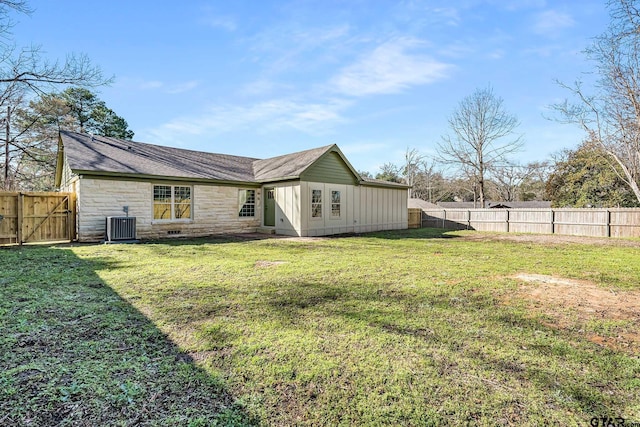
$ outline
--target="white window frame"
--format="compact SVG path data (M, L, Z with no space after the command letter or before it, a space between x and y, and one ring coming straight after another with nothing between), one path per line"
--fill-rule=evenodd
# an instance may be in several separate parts
M311 188L310 191L310 205L309 203L310 209L310 219L314 221L319 221L323 220L323 189L319 188ZM316 199L314 199L315 192L319 192L319 201ZM317 210L313 207L319 207L319 211L315 211ZM319 212L319 215L314 215L315 212Z
M257 193L255 189L238 189L238 216L241 218L255 218L256 214L256 209L257 203L256 196L257 198ZM249 196L249 192L253 193L252 202Z
M154 183L152 186L152 222L188 222L193 220L194 202L193 186L189 185L171 184L166 184ZM176 188L189 188L189 217L185 218L175 218L175 207L181 204L186 205L186 203L176 203L175 197L176 193ZM170 201L163 203L156 203L156 187L170 187ZM155 218L155 210L156 204L169 204L170 208L170 218Z
M330 203L330 219L342 219L342 190L330 189L330 195L331 198ZM338 197L337 202L335 202L334 195L336 192ZM338 213L336 216L334 209L336 205Z

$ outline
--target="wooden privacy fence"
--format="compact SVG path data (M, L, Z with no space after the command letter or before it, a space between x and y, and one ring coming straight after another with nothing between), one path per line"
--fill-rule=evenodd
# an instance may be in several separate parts
M422 209L422 226L450 229L470 229L484 231L576 235L598 237L640 237L640 208L613 208L609 209Z
M415 228L421 228L422 224L422 210L419 208L409 208L408 211L408 228L412 229Z
M59 241L70 241L75 239L75 195L71 193L43 192L32 193L0 192L0 244L16 244Z

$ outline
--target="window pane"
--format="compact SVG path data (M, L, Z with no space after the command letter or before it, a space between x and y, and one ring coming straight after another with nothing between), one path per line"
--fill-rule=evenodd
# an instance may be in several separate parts
M154 187L154 192L153 219L171 219L171 186L166 186L158 185Z
M312 218L322 218L322 190L313 189L311 196L311 214Z
M154 201L159 201L170 202L171 198L171 187L169 186L154 186Z
M175 203L190 203L191 197L190 195L191 189L190 187L180 187L176 186L175 188L174 186L174 198Z
M189 204L175 204L174 215L174 219L187 219L191 218L191 205Z
M183 186L174 186L174 219L187 219L191 218L191 188Z
M255 190L239 190L239 217L255 217Z
M340 217L341 213L341 206L340 202L341 198L340 191L332 191L331 194L331 201L332 199L331 208L331 216L334 217Z
M332 203L336 203L339 204L340 202L340 191L332 191Z
M156 219L171 219L171 204L169 203L154 203L154 209L153 218Z
M318 218L322 217L322 208L321 204L312 204L312 217L314 218Z

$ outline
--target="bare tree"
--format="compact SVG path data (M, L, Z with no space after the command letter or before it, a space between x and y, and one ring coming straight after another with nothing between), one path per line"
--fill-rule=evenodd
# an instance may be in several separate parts
M635 0L609 0L607 4L610 14L610 22L607 30L595 39L592 45L585 52L588 58L595 63L595 70L598 78L593 95L586 92L580 80L571 85L559 84L570 91L577 101L572 103L567 100L552 107L560 113L561 121L577 124L586 131L588 139L596 142L602 147L612 161L612 168L629 187L635 196L640 201L640 34L640 10Z
M50 61L45 58L39 45L18 49L11 41L11 30L13 23L10 17L11 12L27 14L31 13L26 1L18 0L0 0L0 115L6 112L6 116L2 119L1 123L5 129L3 141L4 149L0 154L3 159L3 173L0 188L8 189L13 185L10 181L11 170L16 175L23 155L15 156L16 151L25 154L24 145L18 141L21 131L16 132L11 127L15 117L12 113L24 106L32 96L43 95L59 86L73 85L93 87L110 83L113 78L104 78L99 67L93 66L87 56L82 54L70 54L62 61ZM35 148L36 157L41 157Z
M503 106L503 99L495 95L491 87L483 89L478 89L471 95L463 99L448 120L453 136L446 135L442 137L442 141L438 146L438 152L443 163L456 165L474 178L478 191L480 205L484 207L485 199L485 180L490 168L505 163L508 155L522 148L521 136L516 136L512 139L504 139L513 134L519 123L516 117L505 110Z
M421 173L424 168L426 160L426 156L419 153L418 149L411 149L407 148L405 154L405 163L402 169L402 173L405 183L410 186L409 191L409 198L413 197L413 187L416 181L416 177Z
M500 167L493 168L492 173L492 181L495 187L497 199L504 201L524 201L537 199L541 200L543 196L545 184L550 170L549 162L532 162L524 165L512 163L508 163Z
M526 172L527 172L523 166L515 164L508 164L502 167L495 168L492 172L493 181L498 198L498 200L510 202L517 200L520 186L526 177Z
M402 181L401 172L401 168L390 162L388 162L379 167L380 171L376 174L375 179L399 183L403 182Z

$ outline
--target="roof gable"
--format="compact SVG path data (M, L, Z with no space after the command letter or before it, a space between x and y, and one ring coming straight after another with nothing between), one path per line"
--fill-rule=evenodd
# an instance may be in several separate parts
M254 171L256 180L260 182L269 182L294 179L318 180L320 176L322 182L331 182L356 184L361 180L359 175L344 156L337 146L336 144L262 160L254 161Z
M299 178L301 174L329 150L335 146L332 145L317 148L261 160L257 160L253 162L253 170L256 181L265 182Z
M306 181L325 182L339 184L347 184L354 185L359 183L360 177L353 172L346 161L338 152L332 150L326 153L303 172L300 177Z

